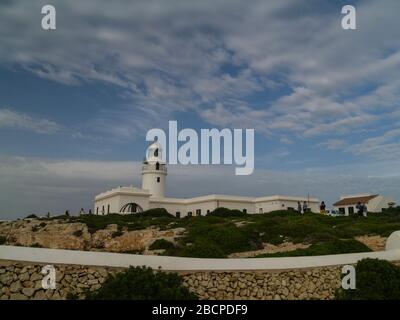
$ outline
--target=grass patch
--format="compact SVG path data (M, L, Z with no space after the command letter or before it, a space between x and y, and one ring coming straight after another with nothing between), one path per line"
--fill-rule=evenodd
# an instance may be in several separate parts
M2 245L6 244L7 240L6 237L2 236L0 236L0 245Z
M158 250L163 249L165 250L170 249L174 247L174 244L171 242L164 239L158 239L154 241L149 247L150 250Z
M320 243L314 244L307 248L303 249L297 249L292 251L267 254L258 255L256 258L275 257L287 257L310 256L324 255L341 254L350 253L369 252L372 250L357 240L350 239L348 240L336 240Z

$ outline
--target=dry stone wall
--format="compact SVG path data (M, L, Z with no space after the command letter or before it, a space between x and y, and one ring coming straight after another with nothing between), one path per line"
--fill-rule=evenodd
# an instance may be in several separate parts
M185 285L202 299L218 300L225 299L233 299L237 300L244 299L275 300L293 299L334 299L335 290L340 286L340 267L325 267L321 268L291 270L276 272L209 272L181 273ZM125 269L67 265L56 265L56 275L57 289L42 290L42 282L43 276L41 272L43 265L0 261L0 300L18 299L55 300L65 299L71 294L83 299L86 290L93 291L99 289L108 276L124 270Z

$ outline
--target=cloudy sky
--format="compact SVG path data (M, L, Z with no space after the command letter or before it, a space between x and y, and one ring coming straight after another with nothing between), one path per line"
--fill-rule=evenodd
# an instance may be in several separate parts
M176 1L104 1L94 0L70 1L52 0L57 12L57 31L41 30L41 8L47 1L0 1L0 219L22 217L32 213L75 211L82 207L90 209L95 193L120 185L140 185L140 162L144 155L146 131L152 128L167 128L169 120L177 120L179 128L254 128L256 168L252 176L238 177L230 166L170 166L167 187L169 196L193 196L209 193L247 195L289 194L315 196L332 204L341 194L364 193L382 193L400 201L400 36L400 2L396 0L331 1L325 0L236 1L232 0ZM341 25L341 7L352 3L357 9L357 30L342 30Z

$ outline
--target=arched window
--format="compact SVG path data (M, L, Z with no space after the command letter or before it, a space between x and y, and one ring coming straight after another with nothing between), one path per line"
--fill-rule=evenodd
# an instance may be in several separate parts
M156 164L156 170L160 170L160 165L158 161Z
M143 212L143 210L141 206L135 203L127 203L121 208L120 213L127 213L131 214L135 213L139 213Z
M157 149L159 148L155 149L154 154L155 157L158 157L159 153L159 149Z

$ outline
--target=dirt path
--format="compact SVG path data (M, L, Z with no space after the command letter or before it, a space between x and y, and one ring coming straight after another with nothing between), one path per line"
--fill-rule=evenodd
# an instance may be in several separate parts
M386 237L382 237L378 235L376 236L361 236L355 237L356 240L364 244L374 251L384 251L385 249L386 242L387 238Z

